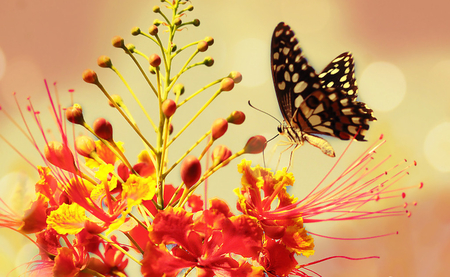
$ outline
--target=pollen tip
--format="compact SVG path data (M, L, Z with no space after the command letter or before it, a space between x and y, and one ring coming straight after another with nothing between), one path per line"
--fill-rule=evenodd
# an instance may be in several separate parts
M419 189L422 189L424 185L422 181L419 185Z
M415 160L414 162L414 166L417 166L417 162Z
M405 198L406 197L406 193L404 191L402 194L402 198Z
M383 139L384 135L385 134L381 134L379 138L381 141Z
M73 89L69 89L68 92L72 93L76 90Z

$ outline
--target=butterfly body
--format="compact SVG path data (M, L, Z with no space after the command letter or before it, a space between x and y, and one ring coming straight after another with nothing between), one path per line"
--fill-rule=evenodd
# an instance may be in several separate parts
M271 67L274 85L280 109L284 118L284 122L278 129L279 133L289 139L290 143L296 146L294 150L303 145L305 140L329 156L334 157L334 150L328 142L315 134L337 137L343 140L354 138L359 141L364 141L365 131L369 129L368 122L376 120L371 109L361 102L356 101L358 89L355 77L353 55L349 52L343 53L337 57L319 74L311 67L303 54L295 34L287 24L280 22L273 32L271 50Z

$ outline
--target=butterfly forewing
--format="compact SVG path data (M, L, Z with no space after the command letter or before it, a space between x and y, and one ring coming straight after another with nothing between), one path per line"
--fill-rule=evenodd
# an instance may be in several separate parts
M302 55L302 51L293 31L285 23L280 23L276 28L272 37L271 54L271 63L273 80L278 101L283 116L287 122L291 121L295 112L303 100L316 89L320 87L320 81L314 70L309 64L305 57Z
M352 54L348 52L342 54L337 57L318 75L309 64L304 56L294 33L288 25L282 22L275 28L272 39L271 62L272 72L275 89L280 108L288 128L295 130L301 135L289 138L299 144L298 138L303 138L302 134L323 134L337 137L344 140L354 137L358 140L364 140L364 132L369 129L368 121L374 121L373 112L364 103L356 101L358 90L354 72L354 63Z

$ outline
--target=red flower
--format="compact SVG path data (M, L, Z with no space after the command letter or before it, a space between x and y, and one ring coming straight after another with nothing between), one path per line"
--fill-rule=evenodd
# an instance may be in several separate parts
M233 254L246 258L257 258L262 248L262 231L254 218L246 215L232 216L225 203L219 200L214 200L210 208L194 219L192 214L180 208L169 208L157 214L150 228L149 234L151 242L147 246L144 256L142 270L143 276L175 276L184 268L196 267L200 276L262 276L262 271L254 268L246 262L236 260Z

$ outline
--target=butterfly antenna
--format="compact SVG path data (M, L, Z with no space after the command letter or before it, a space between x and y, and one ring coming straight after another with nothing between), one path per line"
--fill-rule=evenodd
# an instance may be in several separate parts
M260 112L261 112L273 118L274 119L282 125L282 122L277 119L277 118L266 112L253 106L250 102L250 99L248 102L249 106Z

